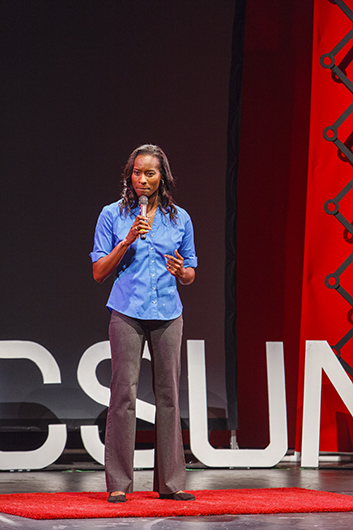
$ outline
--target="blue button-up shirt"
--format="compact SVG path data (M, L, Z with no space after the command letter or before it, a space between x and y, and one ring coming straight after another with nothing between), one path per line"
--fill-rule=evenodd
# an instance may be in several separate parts
M150 320L168 320L176 318L182 313L182 305L177 288L176 279L167 271L165 254L173 255L176 248L184 260L184 267L197 267L197 260L194 244L193 226L189 214L183 209L177 206L177 220L173 222L158 209L155 215L152 228L146 235L146 240L137 239L127 250L116 270L116 277L107 304L108 308L134 318ZM103 208L97 222L94 240L94 248L90 255L93 262L109 254L118 243L126 237L136 217L139 213L138 207L125 216L120 210L118 201Z

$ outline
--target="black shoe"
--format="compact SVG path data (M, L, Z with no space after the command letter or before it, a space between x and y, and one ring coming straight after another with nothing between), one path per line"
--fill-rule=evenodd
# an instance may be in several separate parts
M111 503L118 503L125 502L127 501L126 496L125 494L113 495L111 494L113 493L109 493L109 497L108 497L107 501Z
M180 493L175 492L177 493L165 494L159 493L159 498L162 499L167 499L179 501L193 501L195 500L195 496L191 494L184 492L178 492Z

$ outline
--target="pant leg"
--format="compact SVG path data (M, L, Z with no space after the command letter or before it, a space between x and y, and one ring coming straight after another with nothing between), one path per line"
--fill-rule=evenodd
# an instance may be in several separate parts
M111 396L106 425L105 444L105 467L107 491L118 491L131 492L133 488L133 464L135 444L136 418L135 410L138 382L145 338L145 334L137 321L119 313L113 311L110 322L109 333L112 361Z
M181 366L181 345L183 321L182 316L174 320L161 323L150 329L148 336L152 363L153 383L156 405L155 440L154 490L163 493L172 493L184 489L186 480L186 470L180 420L179 399L179 386Z

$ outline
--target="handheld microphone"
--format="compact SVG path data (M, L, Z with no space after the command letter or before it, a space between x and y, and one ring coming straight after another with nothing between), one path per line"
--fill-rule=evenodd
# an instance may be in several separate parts
M147 217L147 211L148 199L146 196L142 195L139 199L140 213L141 216L146 217ZM145 240L146 238L146 233L144 233L140 235L140 239Z

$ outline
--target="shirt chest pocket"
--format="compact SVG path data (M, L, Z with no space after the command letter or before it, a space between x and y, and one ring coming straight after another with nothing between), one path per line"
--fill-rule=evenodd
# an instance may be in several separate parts
M153 234L153 242L154 248L157 254L163 257L164 262L164 254L174 255L174 251L179 249L181 246L183 238L183 232L176 227L171 230L162 229L157 231Z

